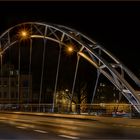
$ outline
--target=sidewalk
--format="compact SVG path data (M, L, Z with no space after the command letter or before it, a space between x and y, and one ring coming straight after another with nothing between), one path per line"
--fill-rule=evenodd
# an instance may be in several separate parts
M121 118L108 117L96 116L85 115L69 114L61 114L45 113L39 113L23 112L2 112L0 113L13 114L26 115L30 115L44 117L51 117L66 118L76 119L91 120L98 121L102 123L106 123L111 124L118 125L133 126L140 127L140 119L123 118Z

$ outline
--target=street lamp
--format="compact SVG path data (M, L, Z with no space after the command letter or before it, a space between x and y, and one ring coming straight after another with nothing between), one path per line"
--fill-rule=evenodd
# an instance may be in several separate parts
M69 44L67 45L66 46L66 50L65 50L67 54L72 54L74 51L74 45L70 44Z
M68 52L72 53L73 51L73 47L71 46L70 45L67 49Z
M67 92L70 90L66 89L64 90Z
M18 33L18 38L19 36L20 40L23 40L28 39L30 34L28 30L26 29L21 29Z
M22 32L21 30L21 36L24 38L28 37L27 36L27 31L23 30Z

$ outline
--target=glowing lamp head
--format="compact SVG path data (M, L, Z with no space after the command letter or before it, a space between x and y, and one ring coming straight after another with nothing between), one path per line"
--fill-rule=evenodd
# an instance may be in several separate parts
M22 29L18 32L18 36L20 40L25 40L29 38L29 34L30 34L28 30L26 29Z
M73 48L74 47L70 46L67 48L68 52L73 52Z
M23 31L25 30L21 31L21 37L25 38L26 36L27 38L27 31Z
M66 46L66 53L69 54L73 54L74 50L74 46L70 44Z

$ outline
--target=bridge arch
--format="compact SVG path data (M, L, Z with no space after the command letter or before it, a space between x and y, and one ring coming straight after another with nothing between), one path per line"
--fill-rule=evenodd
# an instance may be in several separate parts
M25 22L27 23L22 23L12 27L5 31L0 37L0 47L1 51L0 53L1 57L6 50L19 41L21 40L20 35L16 35L21 32L20 31L19 29L23 29L28 31L28 38L41 38L45 40L51 40L60 44L67 47L69 44L74 45L74 51L76 51L78 56L82 57L88 61L95 67L97 68L98 73L101 73L114 84L114 85L127 99L134 107L140 114L140 91L136 89L133 85L134 84L140 87L140 80L122 63L119 60L103 47L96 42L86 36L78 31L62 25L50 24L35 22ZM74 89L74 83L73 85L73 91Z

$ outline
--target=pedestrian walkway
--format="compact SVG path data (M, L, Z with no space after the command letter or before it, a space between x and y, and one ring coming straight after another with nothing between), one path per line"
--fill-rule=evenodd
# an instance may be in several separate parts
M3 113L15 114L26 115L40 116L45 117L53 117L62 118L77 119L89 120L98 121L102 123L105 123L118 125L133 126L140 127L140 119L125 118L109 117L97 116L89 115L85 115L69 114L62 114L46 113L35 113L31 112L33 113L29 112L0 112Z

